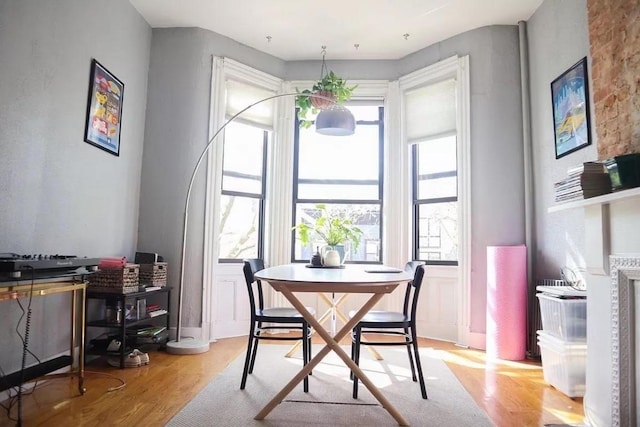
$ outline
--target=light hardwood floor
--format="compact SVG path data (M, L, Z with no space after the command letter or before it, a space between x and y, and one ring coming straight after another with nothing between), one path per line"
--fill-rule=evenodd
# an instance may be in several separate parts
M162 426L169 420L234 359L245 351L246 337L223 339L211 344L210 352L200 355L178 356L156 351L150 352L151 364L138 368L120 369L109 367L102 358L87 365L85 384L87 391L83 396L78 395L76 379L67 378L50 380L38 386L34 393L23 398L23 426ZM486 363L484 352L461 348L448 343L425 339L419 345L444 350L446 363L478 404L498 427L542 426L554 423L579 424L583 419L582 399L571 399L543 382L541 364L532 361L516 362ZM11 420L4 411L0 416L0 426L15 426L16 422ZM116 378L126 381L126 386L116 391L108 390L121 384ZM17 404L11 410L11 418L17 418Z

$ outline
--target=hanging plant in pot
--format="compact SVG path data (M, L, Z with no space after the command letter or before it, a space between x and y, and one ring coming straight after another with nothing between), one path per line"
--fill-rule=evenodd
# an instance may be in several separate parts
M332 71L327 71L325 60L326 49L323 45L323 55L321 73L321 79L314 84L311 90L307 89L300 92L300 96L296 97L296 106L298 109L298 117L301 128L309 128L313 122L307 118L307 113L316 114L321 110L326 109L335 105L339 105L350 98L357 85L351 87L347 86L347 81L339 77ZM320 95L323 98L308 96L308 95Z

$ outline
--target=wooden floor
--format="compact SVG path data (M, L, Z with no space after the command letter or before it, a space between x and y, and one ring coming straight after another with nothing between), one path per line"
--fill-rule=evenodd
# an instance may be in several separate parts
M162 426L169 420L234 359L245 351L246 339L242 337L221 340L212 344L209 352L199 355L177 356L155 351L150 353L151 364L138 368L120 369L109 367L104 359L99 359L88 365L85 380L86 392L82 397L77 393L77 380L69 378L55 379L40 384L33 393L23 398L22 426ZM561 423L574 424L583 421L582 399L571 399L543 382L541 364L532 362L516 362L486 363L484 352L457 347L452 344L424 339L420 345L444 350L445 361L467 390L497 427L541 426ZM4 411L0 416L0 426L16 426L17 403L11 409L11 419ZM123 380L127 386L113 391L108 391L119 386ZM217 425L213 419L211 426Z

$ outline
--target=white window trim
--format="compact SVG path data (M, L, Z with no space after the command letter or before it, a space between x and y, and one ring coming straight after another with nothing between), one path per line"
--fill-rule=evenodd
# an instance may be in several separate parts
M469 56L453 56L430 66L401 77L398 82L398 115L403 118L401 97L404 92L423 85L436 83L445 79L456 78L456 88L457 116L456 120L458 160L458 204L459 208L458 219L458 224L460 236L458 265L460 281L460 288L458 318L458 343L469 346L470 334L470 314L471 240L471 209L470 120L470 93ZM401 182L403 191L399 192L404 199L397 203L406 208L402 216L406 219L406 227L403 236L409 236L408 241L403 242L405 259L409 259L412 249L411 187L410 144L405 143L404 124L398 120L399 143L403 148L402 153L404 169L404 178Z
M218 263L219 251L218 243L219 233L218 222L221 196L223 145L216 141L207 154L207 167L205 201L205 217L203 269L202 327L201 336L212 338L212 323L216 319L215 306L215 291L214 287L217 277L242 273L239 264ZM228 58L213 56L212 63L209 126L208 135L209 140L226 121L225 116L225 89L227 76L279 93L282 89L282 80ZM274 117L278 118L278 111L281 103L276 103ZM267 156L273 157L271 153L272 147L267 147ZM274 131L273 145L277 145ZM218 139L223 136L219 134Z

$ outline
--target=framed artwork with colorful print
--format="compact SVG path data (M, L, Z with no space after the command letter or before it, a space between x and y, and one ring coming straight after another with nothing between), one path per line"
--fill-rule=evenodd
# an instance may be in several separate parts
M124 84L97 61L93 58L91 66L84 141L114 155L119 156L120 150L120 136L122 120L122 112Z
M555 144L555 155L557 159L591 144L589 100L586 56L563 73L551 83L552 104L553 112Z

